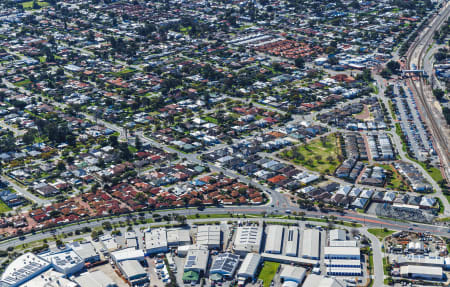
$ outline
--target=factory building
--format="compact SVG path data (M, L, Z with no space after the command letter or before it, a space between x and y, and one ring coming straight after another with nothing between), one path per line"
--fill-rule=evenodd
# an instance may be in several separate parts
M119 263L117 265L119 269L123 275L130 284L131 286L142 285L149 282L149 277L148 279L147 273L140 263L136 260L127 260Z
M237 228L235 240L233 246L234 251L240 255L244 255L249 252L255 252L260 253L263 231L262 226L243 226Z
M299 237L300 231L298 227L289 227L286 234L286 251L285 249L286 256L290 256L295 257L299 254L298 253Z
M208 247L208 249L219 249L221 244L221 233L220 226L216 225L201 225L197 227L197 239L196 243L200 245L203 245Z
M51 267L51 263L37 256L32 253L25 253L17 258L7 266L1 277L0 284L2 286L15 287L19 286L24 283L39 275Z
M345 287L348 285L347 284L340 280L332 278L319 275L311 274L306 279L302 286L303 287Z
M71 249L75 252L82 258L85 263L90 262L88 263L93 263L99 261L100 261L100 256L96 251L94 247L90 242L85 243L81 243L76 241L67 245L66 244L67 248Z
M145 255L143 250L137 249L136 249L132 247L120 250L111 253L111 258L116 264L123 261L131 260L144 261L145 259Z
M65 275L71 275L76 273L80 271L84 268L84 261L78 254L71 250L66 251L55 253L48 253L41 255L41 257L51 263L55 270L64 274Z
M168 246L178 246L187 245L191 244L191 240L190 236L189 231L188 229L168 229L167 232L167 238Z
M284 279L284 283L289 282L294 282L296 286L301 283L302 283L306 275L306 269L302 267L298 267L289 265L282 265L282 268L280 274L280 279Z
M261 261L261 255L260 255L256 253L248 253L244 259L240 268L237 274L238 278L251 279L255 278L256 275Z
M321 238L320 231L315 229L307 229L303 231L302 250L302 257L305 258L317 260L321 259L320 258L320 242Z
M349 259L360 260L360 248L358 247L334 247L328 246L330 247L325 247L324 251L325 259Z
M196 248L190 248L186 256L185 264L183 269L184 271L182 280L186 283L198 282L199 278L206 273L206 271L209 259L209 251L207 247L201 245Z
M144 237L145 245L145 251L146 255L154 254L163 252L163 253L168 251L168 246L166 229L162 228L157 228L159 229L152 229L150 232L146 232Z
M439 280L439 281L443 279L443 271L442 267L433 266L415 265L405 265L400 267L400 276L406 278L418 279L431 280Z
M267 253L276 254L280 254L282 250L283 239L284 233L284 227L279 225L269 225L266 229L267 234L266 237L265 252Z
M218 274L226 278L231 278L236 270L239 263L239 255L234 254L230 253L222 253L217 256L212 265L209 272L211 274Z
M74 279L75 282L81 287L117 287L117 284L109 277L103 272L99 270L96 271L84 273Z

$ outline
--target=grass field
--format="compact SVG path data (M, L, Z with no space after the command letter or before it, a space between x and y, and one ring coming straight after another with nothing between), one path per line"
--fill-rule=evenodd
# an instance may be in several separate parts
M22 5L24 9L33 9L33 2L35 1L26 1L28 2L23 2ZM43 1L37 1L37 4L41 7L45 7L51 5L47 2Z
M0 213L3 213L11 211L12 209L6 205L3 201L0 201Z
M376 228L367 229L369 230L367 231L376 236L381 240L390 235L394 233L394 231L392 230Z
M300 145L286 150L279 154L284 159L290 160L295 163L303 166L311 170L323 173L333 173L340 164L338 157L340 153L340 148L336 134L331 134L326 137L326 142L324 145L320 139L315 139L304 145Z
M263 281L263 286L265 287L269 287L279 267L280 263L265 261L264 264L264 266L261 271L258 277L258 279L264 280Z

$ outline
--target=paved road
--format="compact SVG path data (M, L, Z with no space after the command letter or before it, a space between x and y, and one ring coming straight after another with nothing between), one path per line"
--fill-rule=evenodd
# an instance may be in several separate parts
M373 282L374 282L372 286L384 286L384 280L383 259L382 261L383 256L382 254L380 241L379 241L377 237L367 231L367 228L359 228L360 232L368 238L370 239L372 247L373 257L374 271L372 276Z
M51 201L46 199L42 199L36 196L27 190L27 189L17 185L15 181L8 177L3 175L1 175L2 180L9 182L10 186L17 192L21 194L26 198L42 206L47 205L51 203Z

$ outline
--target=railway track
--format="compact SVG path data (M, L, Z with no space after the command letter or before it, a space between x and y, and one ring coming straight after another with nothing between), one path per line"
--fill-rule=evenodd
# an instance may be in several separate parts
M414 93L419 101L424 112L424 120L429 122L429 127L433 136L433 140L436 152L437 152L441 163L441 172L448 181L450 181L450 171L449 167L450 161L449 145L447 139L447 137L442 130L439 123L436 119L435 114L427 101L424 89L425 84L423 78L419 78L418 85L411 77L409 80ZM412 69L412 63L417 49L420 49L417 59L417 69L423 68L424 58L426 55L427 50L433 39L434 32L447 20L450 14L450 6L447 4L436 17L431 20L429 24L430 25L429 29L424 36L418 35L417 39L414 41L407 53L406 66Z

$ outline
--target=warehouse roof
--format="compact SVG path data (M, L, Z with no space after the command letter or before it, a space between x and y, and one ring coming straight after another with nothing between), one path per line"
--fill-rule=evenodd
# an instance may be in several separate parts
M251 276L255 274L258 267L261 261L261 255L260 255L256 253L248 253L245 258L238 272L238 275Z
M319 230L311 229L306 229L303 234L302 255L302 256L312 258L318 258L320 254L320 234Z
M302 281L306 274L306 269L302 267L298 267L289 265L283 265L283 266L282 270L280 274L280 278L284 278L285 281L291 279L295 280L295 281L300 283Z
M11 285L19 284L41 273L50 267L50 263L32 253L26 253L20 256L7 266L1 277L1 283Z
M360 248L358 247L343 247L337 246L339 247L331 246L327 246L329 247L325 247L324 250L325 255L342 255L359 256L360 254Z
M234 243L234 249L238 251L252 251L259 252L260 250L261 243L263 230L262 226L243 226L237 228L236 237Z
M216 245L220 245L221 237L221 235L220 226L216 225L201 225L197 227L197 244L205 245L206 246Z
M131 278L139 276L144 274L146 275L147 274L145 270L140 263L136 260L126 260L119 263L120 267L124 274L127 278Z
M80 287L114 287L118 285L109 277L106 274L99 270L96 271L92 272L87 272L74 279L75 282L79 284Z
M307 277L307 278L303 284L302 287L344 287L348 285L346 284L345 284L335 279L318 275L312 274Z
M120 250L111 253L111 258L112 258L117 262L119 262L127 260L139 260L139 261L143 260L145 255L143 250L137 249L133 248L135 247L132 247Z
M329 237L330 241L334 241L339 240L341 241L346 240L346 231L341 229L334 229L330 231Z
M210 269L210 274L218 273L226 275L232 275L236 269L239 263L239 255L234 254L230 253L220 253L216 258Z
M265 252L272 253L281 253L281 250L284 232L284 227L280 225L270 225L266 228L267 232L267 236L265 248Z
M400 273L403 277L403 275L414 274L418 274L427 276L438 277L442 277L443 275L443 271L442 267L431 266L419 265L406 265L400 267Z

